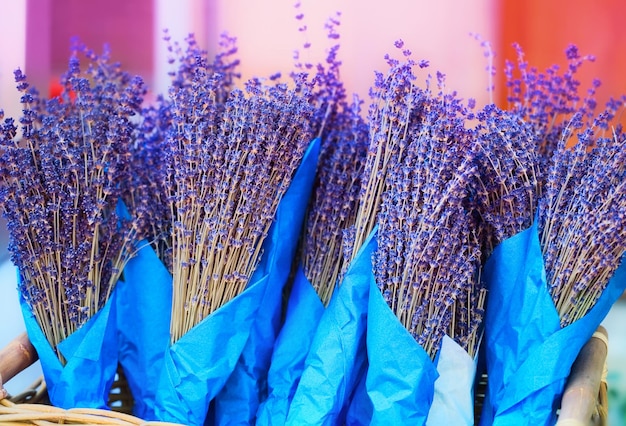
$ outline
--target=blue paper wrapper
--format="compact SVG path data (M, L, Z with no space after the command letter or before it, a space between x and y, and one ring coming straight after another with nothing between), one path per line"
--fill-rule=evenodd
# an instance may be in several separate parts
M256 425L284 425L286 421L289 407L294 395L304 367L305 359L310 349L312 341L320 319L325 309L317 293L305 276L301 266L296 272L288 303L284 324L276 341L268 374L268 381L269 397L260 405Z
M307 357L302 375L290 406L286 424L295 426L308 425L332 425L343 424L350 404L350 399L355 391L361 375L366 367L367 357L365 335L370 282L373 278L371 258L375 245L374 232L368 238L351 264L341 284L334 294L327 308L322 315Z
M438 376L435 366L428 355L399 321L384 300L372 274L370 285L369 311L367 321L367 350L369 362L366 383L367 392L373 406L371 425L399 425L403 424L420 425L425 424L433 399L435 381Z
M164 355L170 343L170 322L172 305L172 276L147 241L142 241L138 253L127 264L124 270L124 280L117 283L117 318L119 342L119 359L134 399L133 414L145 420L157 420L155 412L155 396L164 362Z
M203 425L207 416L210 403L223 387L234 368L248 338L267 286L267 276L251 284L247 289L210 315L184 335L166 350L155 401L155 412L159 420L189 425Z
M360 376L350 401L350 404L346 413L346 417L345 424L352 426L366 426L370 425L373 413L373 408L372 403L368 395L366 385L367 373L369 365L367 362L361 371Z
M612 305L623 292L626 286L626 269L623 261L594 307L585 317L564 328L560 328L560 321L548 291L544 264L541 252L536 221L532 227L503 242L497 247L485 266L484 274L489 290L489 299L485 322L485 343L488 379L488 392L481 418L481 425L553 425L556 421L556 410L559 406L564 386L572 365L581 348L601 323Z
M215 398L215 423L229 425L241 424L246 425L254 422L260 404L268 395L267 378L275 341L280 329L283 304L283 289L289 278L303 224L315 177L321 141L317 138L310 143L294 176L288 189L281 199L275 218L263 246L264 254L250 282L254 282L261 277L267 276L266 288L261 303L262 308L257 313L247 342L232 373L221 392Z
M115 377L118 363L115 315L116 303L115 305L116 290L113 290L109 300L99 311L76 331L57 346L66 361L65 366L61 363L25 301L20 297L21 306L27 332L31 342L38 353L50 400L53 405L66 409L79 407L84 408L97 408L106 409L110 390Z

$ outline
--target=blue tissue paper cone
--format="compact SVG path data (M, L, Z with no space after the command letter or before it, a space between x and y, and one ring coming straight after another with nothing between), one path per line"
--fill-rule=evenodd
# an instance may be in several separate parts
M400 425L404 424L419 425L425 424L433 399L434 391L434 384L438 374L430 357L398 320L384 300L372 273L367 324L367 350L369 362L366 383L367 391L373 406L371 425Z
M287 307L285 322L276 341L268 374L269 397L260 405L256 425L285 425L289 406L294 394L304 368L305 359L308 353L316 330L321 317L325 309L317 293L305 276L301 266L296 272Z
M352 396L367 362L365 334L370 282L373 278L371 258L375 245L375 239L372 232L350 266L341 284L334 294L327 308L322 315L305 362L304 369L289 410L286 424L295 426L308 425L331 425L342 424Z
M373 413L373 408L372 403L368 395L366 385L366 381L369 364L366 362L359 375L359 379L352 396L350 399L350 404L347 410L345 424L352 426L368 426L370 425Z
M260 307L260 303L267 286L267 276L249 286L246 290L218 309L184 335L166 350L155 401L155 411L159 420L184 424L190 426L203 425L207 416L210 403L221 390L232 372L250 334L250 330Z
M301 232L315 177L321 141L317 138L310 143L294 176L280 202L272 225L263 246L264 255L253 276L251 283L266 275L267 282L260 309L255 317L249 337L233 372L222 390L215 399L215 418L216 424L234 425L239 424L247 425L253 422L256 417L259 405L267 396L267 377L275 341L279 332L283 306L283 290L291 271L299 238Z
M165 353L170 343L170 324L172 297L172 276L147 241L141 241L138 253L127 264L124 270L124 281L120 281L117 286L117 303L119 347L119 359L134 399L133 414L145 420L157 420L154 410L155 394L158 386L159 378L163 365Z
M79 407L84 408L107 408L109 393L114 380L118 364L115 313L116 290L113 290L109 301L91 318L76 331L57 346L67 362L62 364L49 343L26 302L21 298L21 306L28 336L38 354L46 383L50 400L53 405L66 409Z
M481 425L553 425L556 421L556 410L559 406L564 386L572 365L582 346L587 342L626 287L626 268L623 261L594 307L585 317L564 328L560 328L560 321L547 288L546 275L541 252L536 221L532 227L503 242L497 247L485 266L484 275L490 292L485 322L485 330L488 383L488 393L481 416Z

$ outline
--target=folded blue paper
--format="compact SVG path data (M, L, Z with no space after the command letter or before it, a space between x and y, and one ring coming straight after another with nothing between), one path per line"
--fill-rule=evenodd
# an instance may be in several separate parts
M359 374L359 379L352 394L345 416L345 424L352 426L370 426L373 414L373 406L367 391L366 383L367 377L367 372L369 368L369 364L367 361Z
M373 406L371 425L399 425L403 424L420 425L425 424L433 399L435 382L438 376L435 366L428 355L398 320L385 301L372 275L370 286L369 309L367 321L367 350L369 363L366 382L367 392Z
M373 278L371 258L375 245L374 232L365 242L356 257L350 265L341 284L334 294L327 308L322 315L305 362L304 369L289 409L286 424L295 426L308 425L332 425L343 424L353 395L367 362L365 335L370 282Z
M164 360L164 355L170 343L170 325L172 297L172 276L145 239L140 244L136 256L129 260L124 270L124 280L117 283L117 303L119 347L119 359L134 399L133 414L145 420L157 420L155 412L155 396Z
M321 141L317 138L310 143L292 180L279 205L272 225L263 246L264 254L251 279L252 283L263 277L267 277L267 282L259 310L252 325L248 340L230 377L214 401L215 412L213 417L215 424L233 425L240 424L245 425L254 423L260 403L266 399L268 393L267 378L275 341L280 329L283 304L283 290L289 278L312 189L315 177Z
M259 406L256 425L271 425L276 426L285 424L289 406L293 398L303 370L305 359L310 349L314 334L325 308L317 293L305 276L301 266L296 271L288 303L284 324L276 340L268 374L268 398Z
M485 341L488 381L488 393L481 416L481 425L553 425L556 421L556 410L559 406L564 386L572 365L581 348L588 340L604 318L613 304L626 289L626 268L623 261L594 307L585 317L564 328L560 328L560 321L547 288L546 276L536 222L532 227L501 243L494 251L484 268L484 274L489 290L489 299L485 322Z
M155 401L155 411L158 419L193 426L203 425L206 419L210 403L220 391L233 371L249 335L267 285L267 276L250 285L247 289L214 312L194 327L166 350Z
M66 361L65 365L62 364L49 343L26 302L20 297L21 306L27 332L30 340L38 354L51 403L55 406L67 409L79 407L108 409L109 393L115 377L118 363L115 315L116 303L115 305L116 290L113 290L109 300L94 316L57 346Z

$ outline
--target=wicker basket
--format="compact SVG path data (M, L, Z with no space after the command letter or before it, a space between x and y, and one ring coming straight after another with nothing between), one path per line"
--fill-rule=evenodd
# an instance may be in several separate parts
M47 398L47 392L43 380L39 380L19 395L9 396L2 390L2 377L8 380L33 363L38 358L26 335L24 333L0 351L0 425L51 425L66 424L89 425L174 425L173 423L157 422L147 422L131 415L133 399L121 369L119 369L109 397L109 404L112 410L78 409L65 410L51 406ZM564 393L558 426L607 426L608 406L606 372L606 362L608 343L605 330L601 327L584 347L583 347L574 364ZM486 376L482 376L477 387L475 412L479 415L487 384Z
M181 426L173 423L161 422L148 422L131 415L133 404L133 399L121 368L117 373L109 395L109 401L110 410L76 408L67 410L51 406L43 379L39 379L27 389L17 395L9 395L3 390L2 383L3 378L7 381L37 360L37 355L26 334L22 334L0 351L0 425L58 425L62 424L87 425L165 425Z

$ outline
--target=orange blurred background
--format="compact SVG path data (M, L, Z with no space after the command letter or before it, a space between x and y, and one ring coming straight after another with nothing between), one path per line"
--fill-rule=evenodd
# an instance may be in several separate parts
M600 0L596 1L580 0L527 0L523 1L502 1L498 21L497 35L498 67L502 69L505 57L511 59L515 58L515 53L511 46L514 41L522 46L527 61L542 70L555 63L565 66L565 49L569 43L577 45L581 55L595 55L595 62L584 64L579 74L583 92L589 87L594 78L600 79L602 84L596 93L599 105L603 104L611 97L618 97L626 93L626 29L626 3L622 0ZM505 99L504 90L500 90L498 100L503 103Z

